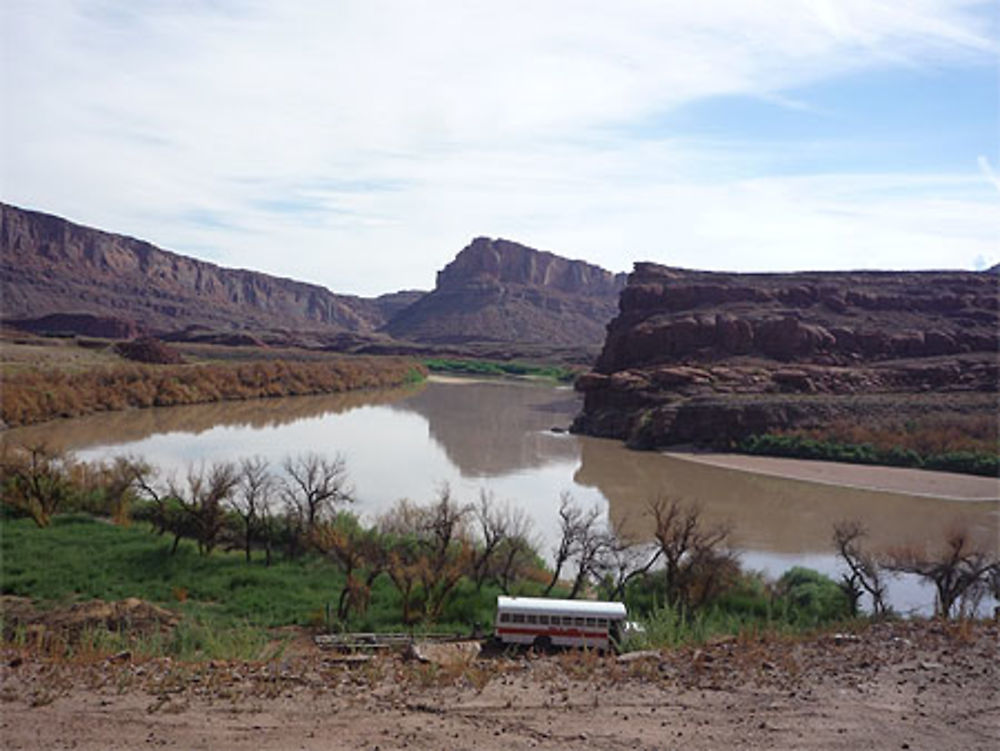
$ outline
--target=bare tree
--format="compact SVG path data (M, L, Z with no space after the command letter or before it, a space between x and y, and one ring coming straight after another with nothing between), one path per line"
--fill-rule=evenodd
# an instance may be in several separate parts
M504 590L510 583L514 572L525 559L525 554L534 554L534 548L530 541L531 520L523 510L508 503L501 505L496 502L492 494L481 490L479 503L471 511L478 533L478 541L473 554L472 575L478 590L488 580L496 581Z
M533 540L531 519L521 509L515 509L511 513L508 535L498 547L495 559L495 578L504 593L509 595L515 583L522 579L537 559L537 545Z
M138 486L137 477L148 470L148 464L136 458L127 456L118 456L102 471L102 484L110 515L115 524L126 525L130 522L130 510L132 502L135 498L135 492Z
M4 502L29 514L39 527L47 527L51 522L51 518L71 494L66 469L71 460L67 455L42 443L37 443L5 455L2 470L4 489Z
M181 506L194 534L200 552L204 555L210 555L220 539L225 523L225 512L224 503L234 491L239 479L235 465L231 463L215 463L207 469L203 466L196 469L194 466L189 467L185 485L181 485L171 480L169 484L170 494ZM174 546L174 551L181 532L177 530Z
M574 599L580 595L589 582L600 578L606 558L615 543L614 535L607 527L596 525L596 516L593 522L581 525L578 531L577 544L574 559L576 566L576 572L568 599Z
M449 596L469 568L472 558L472 547L465 523L470 508L460 504L451 497L450 488L446 485L440 489L438 501L431 506L422 531L422 537L428 554L424 558L420 569L421 581L426 599L426 616L432 621L436 620L441 614Z
M248 564L251 560L251 550L254 539L259 536L263 537L269 530L264 522L275 481L269 470L268 462L260 456L248 459L243 459L240 464L238 484L229 500L229 505L242 521L245 559Z
M599 563L599 570L605 596L613 600L623 599L628 585L632 580L648 573L659 560L663 551L657 543L644 543L627 538L609 529L610 535L609 542ZM622 529L625 522L619 522L614 529Z
M371 590L375 580L385 569L387 562L385 548L375 529L363 529L355 516L343 511L332 522L320 522L313 531L312 540L314 546L332 559L344 573L345 581L338 600L337 614L340 621L346 621L352 610L362 614L367 608L370 601Z
M170 527L170 520L169 497L168 492L160 489L156 483L156 470L149 464L134 465L133 480L135 487L153 503L153 509L151 522L159 535L165 534ZM173 546L175 551L179 541L179 537L177 537Z
M871 597L873 616L882 617L888 613L886 602L887 584L883 576L881 563L875 555L862 549L861 541L868 534L858 520L841 521L835 525L833 536L834 547L848 567L848 572L842 575L841 589L845 592L850 602L852 612L856 614L861 597L866 593Z
M288 457L283 464L286 475L283 490L287 511L286 516L289 538L289 553L293 557L297 554L300 541L308 537L318 522L329 517L338 505L353 502L353 490L348 484L346 461L342 454L337 454L332 460L315 453L309 453L294 458Z
M735 553L729 547L729 530L727 526L703 527L700 516L700 510L697 505L682 506L678 501L661 498L652 502L649 508L654 521L654 535L665 564L666 597L671 604L685 607L689 612L699 608L718 595L731 581L738 569Z
M553 552L554 561L553 574L544 592L545 596L549 594L559 580L564 566L580 553L583 540L594 533L597 520L601 512L596 506L586 512L576 504L571 494L564 491L560 496L559 518L560 522L560 535L559 542Z
M966 528L955 528L948 533L944 549L936 555L910 548L901 548L891 551L887 557L886 567L893 571L915 574L933 583L936 591L936 614L943 618L950 618L957 604L962 615L968 615L975 611L982 598L989 590L991 581L1000 567L1000 559L995 552L991 553L975 544Z
M465 527L465 519L471 509L462 506L452 499L449 488L445 486L440 490L438 501L428 506L418 506L404 499L398 502L391 511L379 518L379 527L388 544L386 571L402 597L404 622L415 622L418 611L425 619L432 621L439 617L449 597L463 575L469 570L473 557L469 535Z

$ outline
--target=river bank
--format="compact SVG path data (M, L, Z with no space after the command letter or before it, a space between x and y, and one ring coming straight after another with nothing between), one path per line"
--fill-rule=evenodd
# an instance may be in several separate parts
M969 501L1000 501L1000 479L995 478L919 469L853 464L802 459L695 451L668 451L664 453L677 459L762 475L807 481L844 487L896 492L942 499Z

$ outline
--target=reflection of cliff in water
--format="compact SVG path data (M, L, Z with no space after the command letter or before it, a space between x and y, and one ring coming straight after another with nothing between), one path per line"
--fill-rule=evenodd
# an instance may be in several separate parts
M419 392L425 386L417 385L401 388L343 392L337 394L221 402L159 408L137 409L99 414L14 429L0 433L0 443L30 445L41 443L60 449L78 450L93 446L136 442L157 434L181 432L196 435L219 426L242 427L257 429L274 428L304 419L345 412L359 407L388 404Z
M394 409L416 412L428 421L430 437L442 447L449 459L465 477L491 477L543 466L555 462L575 461L579 453L576 439L566 435L553 434L548 430L554 426L565 426L579 409L579 400L571 390L510 382L462 381L433 381L421 392L390 406Z
M577 483L596 488L608 499L611 519L624 519L625 531L644 538L651 537L651 522L647 513L649 500L659 497L698 502L708 523L729 523L737 547L781 553L833 553L831 538L834 525L840 521L858 519L870 532L866 544L876 551L903 544L940 545L947 531L958 525L967 526L981 543L996 547L1000 525L1000 503L992 501L959 501L816 483L717 467L652 452L629 451L616 441L581 437L581 466L574 478Z

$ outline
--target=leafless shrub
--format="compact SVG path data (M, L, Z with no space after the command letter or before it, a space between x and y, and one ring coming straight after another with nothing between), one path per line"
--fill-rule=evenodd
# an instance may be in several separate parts
M379 529L388 545L386 557L386 571L402 597L404 623L414 623L419 617L432 622L439 617L450 595L470 566L474 556L470 536L466 527L466 519L471 510L451 498L450 488L443 486L436 502L427 506L419 506L403 499L379 519Z
M67 468L71 460L67 455L44 444L35 444L4 452L2 467L3 499L5 503L30 515L39 527L49 526L52 517L70 496L71 488L67 476Z
M887 584L882 572L882 564L876 556L861 547L861 541L868 534L861 523L855 520L838 522L834 527L833 544L838 554L848 567L848 572L842 575L841 588L849 599L852 613L857 614L861 598L867 593L871 597L873 615L877 618L883 617L889 612L885 599L887 592Z
M100 469L101 476L100 481L112 520L117 524L124 526L130 522L130 510L137 486L136 479L137 475L146 469L147 463L132 457L120 456L114 458L110 465L102 465Z
M725 526L705 527L701 519L701 512L697 505L682 506L680 501L660 498L650 503L649 510L654 522L654 536L664 563L667 602L691 612L698 609L719 595L738 575L739 569L736 555L729 546L730 529Z
M275 478L271 475L267 461L259 456L240 461L238 484L228 501L231 508L242 522L245 559L249 564L251 557L251 548L255 539L263 538L270 551L270 529L267 523L270 498L275 486Z
M886 567L895 572L915 574L931 582L936 590L935 614L946 619L955 613L964 617L973 615L984 597L995 585L1000 567L1000 558L995 550L990 551L974 543L968 529L957 527L948 533L943 550L936 554L910 547L897 548L889 552L886 561Z
M349 486L345 459L341 453L330 459L315 453L286 458L282 466L286 474L283 484L282 493L285 500L289 543L289 553L292 558L298 553L301 542L311 534L318 522L329 519L335 508L339 505L353 501L353 489Z
M507 538L499 545L494 558L495 571L494 576L502 591L509 596L515 583L524 579L537 560L537 544L533 538L531 518L521 509L513 509L511 515Z
M657 564L663 551L657 543L645 543L627 538L613 531L610 535L599 564L599 571L605 596L609 599L616 600L623 598L628 584L633 580L646 574ZM625 522L619 522L614 529L622 529Z
M574 558L585 552L589 556L594 549L598 547L596 540L591 539L597 534L597 522L601 512L596 506L586 511L576 504L571 494L565 491L560 497L559 517L560 521L560 539L553 552L554 562L552 576L543 594L548 595L559 580L564 566ZM578 589L579 575L574 583L574 596Z
M384 571L387 563L386 549L376 530L363 528L352 514L343 511L332 522L320 522L313 531L311 539L314 546L335 562L345 575L345 581L338 600L337 615L342 622L346 620L352 611L363 614L369 605L372 587L376 578Z
M183 485L171 479L168 484L169 494L181 506L185 523L174 533L179 535L189 531L196 540L200 553L209 556L218 543L226 521L224 504L236 488L239 478L235 465L231 463L216 463L207 468L190 466ZM178 544L175 538L174 550Z
M471 510L478 533L477 546L473 555L472 576L479 590L486 580L495 573L495 560L504 542L509 539L514 520L510 505L501 508L490 491L482 490L480 494L479 503Z

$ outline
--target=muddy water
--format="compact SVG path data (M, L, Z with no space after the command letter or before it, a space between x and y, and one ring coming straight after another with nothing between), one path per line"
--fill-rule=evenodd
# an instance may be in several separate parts
M906 544L936 544L946 529L963 524L985 543L997 545L1000 514L998 494L988 486L984 496L994 500L960 501L934 496L804 481L710 465L686 458L624 449L620 442L552 433L551 426L567 426L580 403L570 389L511 382L436 379L415 388L329 396L306 397L130 411L57 422L2 433L1 441L28 443L43 441L74 451L83 459L97 459L116 454L135 454L162 468L165 474L182 472L188 464L260 455L279 465L285 456L307 451L344 454L356 492L358 512L371 519L398 499L430 500L445 482L459 499L472 501L485 489L501 501L522 506L531 514L542 551L549 552L556 537L559 494L567 490L584 506L600 505L623 530L640 538L649 536L648 503L661 496L699 503L708 522L728 523L746 565L774 574L799 563L833 574L839 569L829 547L833 524L844 519L859 519L869 528L871 545L883 548ZM898 608L927 607L932 594L911 582L895 587L892 598Z

